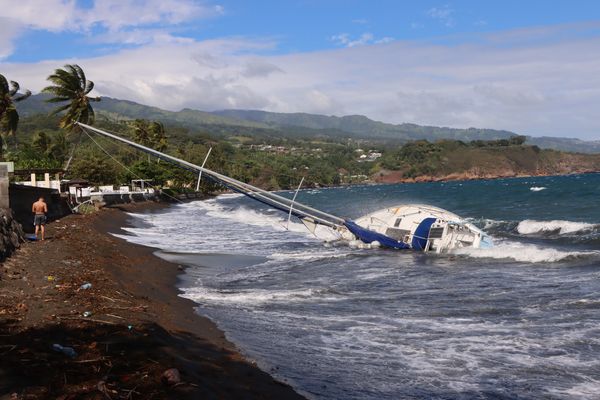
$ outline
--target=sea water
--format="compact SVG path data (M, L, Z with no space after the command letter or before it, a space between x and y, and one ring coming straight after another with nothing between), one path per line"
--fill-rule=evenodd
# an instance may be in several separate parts
M318 399L587 399L600 397L600 174L437 183L360 186L300 191L297 200L343 217L354 218L384 207L404 203L422 203L442 207L474 222L494 238L495 248L482 250L472 249L441 255L381 249L355 249L328 241L336 236L321 230L316 238L295 219L239 195L223 195L210 200L175 205L159 212L131 215L141 226L128 229L127 240L160 248L160 256L189 266L181 283L182 295L197 302L199 314L208 315L247 356L257 361L260 366L308 397Z

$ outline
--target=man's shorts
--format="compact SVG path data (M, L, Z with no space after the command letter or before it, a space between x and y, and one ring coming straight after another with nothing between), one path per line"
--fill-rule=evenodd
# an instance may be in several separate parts
M47 216L39 214L41 215L35 215L34 220L34 225L36 226L45 225L46 221L46 217Z

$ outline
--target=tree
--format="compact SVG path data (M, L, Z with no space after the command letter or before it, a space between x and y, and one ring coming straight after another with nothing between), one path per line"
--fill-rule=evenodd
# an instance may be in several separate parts
M100 97L91 97L87 95L94 89L94 83L86 78L85 74L81 67L75 64L66 64L63 69L56 69L52 75L48 76L47 80L54 84L43 89L42 92L54 95L54 97L47 100L47 102L54 103L69 102L57 108L50 115L55 115L65 112L60 121L59 127L71 131L74 129L76 121L87 124L93 124L95 119L95 114L90 102L95 102L100 101Z
M15 135L19 121L19 116L15 104L31 96L31 92L27 89L24 94L18 94L20 87L18 83L14 81L8 81L4 76L0 74L0 130L3 136ZM6 141L3 139L2 147L4 150Z
M51 144L52 140L44 131L39 131L34 134L32 141L32 145L35 150L39 153L44 155L48 154Z
M161 151L165 150L167 146L167 139L164 127L162 123L155 121L151 122L143 119L137 119L131 123L132 132L134 139L136 142L145 146L150 147L156 150Z

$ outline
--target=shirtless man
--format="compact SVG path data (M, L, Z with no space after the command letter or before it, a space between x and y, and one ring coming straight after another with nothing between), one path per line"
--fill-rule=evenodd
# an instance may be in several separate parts
M48 211L47 206L44 200L44 197L40 197L37 201L33 203L32 207L32 211L35 215L34 219L35 231L36 238L41 227L41 236L42 240L45 240L45 231L46 215L45 215Z

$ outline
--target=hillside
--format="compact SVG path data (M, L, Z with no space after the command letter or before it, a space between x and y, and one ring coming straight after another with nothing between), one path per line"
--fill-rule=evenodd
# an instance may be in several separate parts
M349 138L383 142L389 141L400 143L416 140L424 140L435 141L443 139L459 140L465 142L476 140L490 140L507 139L517 134L503 130L470 128L466 129L426 126L405 123L396 125L372 120L364 116L354 115L340 117L303 113L279 113L251 110L226 110L211 112L187 109L176 112L166 110L129 101L103 97L101 102L94 104L97 113L111 120L132 119L140 118L152 120L159 120L168 125L175 125L189 129L194 132L201 132L221 137L246 136L270 140L283 137L294 138L329 138L335 140ZM527 143L543 148L586 153L600 153L600 141L583 141L578 139L528 136ZM38 94L18 104L19 112L24 116L50 112L54 106L43 101L49 97L43 94Z
M523 145L500 145L490 142L482 146L475 143L467 144L454 141L445 141L440 143L414 142L385 154L381 164L382 169L373 176L374 181L387 183L475 179L507 177L558 175L595 172L600 171L600 154L580 154L563 152L547 149L543 150L535 146Z

